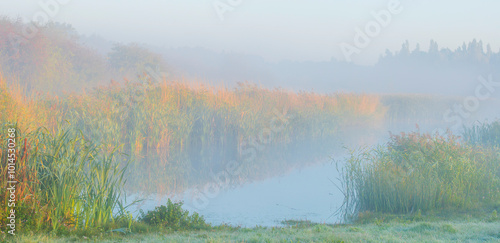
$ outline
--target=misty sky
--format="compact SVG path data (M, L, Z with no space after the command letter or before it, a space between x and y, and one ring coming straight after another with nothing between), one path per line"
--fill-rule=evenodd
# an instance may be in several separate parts
M375 19L370 13L388 9L389 0L318 0L314 1L280 0L269 1L259 0L169 0L154 0L144 1L116 0L98 1L94 0L78 1L73 0L62 6L51 20L69 23L80 33L86 35L97 34L111 41L146 43L164 47L202 47L218 51L222 50L263 56L266 60L277 61L285 59L322 61L332 59L345 60L340 48L340 43L354 44L355 28L364 29L367 24ZM413 50L416 43L421 43L421 48L427 50L430 39L436 40L443 47L456 48L464 42L468 42L475 38L491 44L494 51L498 51L500 47L500 32L498 28L500 21L500 0L468 1L446 0L437 1L425 0L400 0L402 13L392 15L392 19L386 27L382 27L380 33L373 38L370 44L352 57L353 63L372 64L385 49L399 50L404 40L409 40ZM56 0L26 1L0 0L0 14L30 20L39 12L43 10L39 2L52 2ZM222 21L213 4L219 2L223 6L235 5L232 10L224 12Z

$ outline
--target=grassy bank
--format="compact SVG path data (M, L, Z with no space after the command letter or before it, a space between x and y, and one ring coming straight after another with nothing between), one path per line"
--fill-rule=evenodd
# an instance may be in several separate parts
M499 231L500 221L490 220L490 218L472 218L465 220L409 220L397 219L359 224L345 225L333 225L315 224L308 222L292 222L292 225L280 228L270 228L258 227L250 229L242 228L221 227L216 229L195 231L161 232L128 235L118 234L87 237L80 236L62 237L55 237L43 235L26 235L19 238L19 242L90 242L94 241L105 242L224 242L281 242L285 243L306 242L500 242L500 235Z

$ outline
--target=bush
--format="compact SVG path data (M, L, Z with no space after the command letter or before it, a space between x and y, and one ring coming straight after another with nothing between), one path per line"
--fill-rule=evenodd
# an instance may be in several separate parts
M145 214L142 210L140 212L141 216L139 220L149 225L154 226L158 226L168 228L175 230L184 229L203 229L208 228L211 226L205 222L203 216L199 216L195 211L190 217L188 211L182 209L183 202L172 203L170 199L168 199L167 206L163 205L156 207L154 211L149 211Z

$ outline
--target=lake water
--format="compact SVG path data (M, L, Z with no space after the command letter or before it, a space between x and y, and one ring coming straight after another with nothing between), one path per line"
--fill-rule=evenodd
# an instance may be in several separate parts
M315 165L304 168L293 170L285 175L239 186L235 188L229 188L219 192L216 196L207 200L205 204L201 207L193 201L193 191L189 190L182 194L171 198L184 201L184 208L190 211L194 210L205 217L206 221L215 225L226 223L234 226L253 227L257 225L264 226L281 226L281 220L307 220L320 223L332 223L339 222L339 218L332 214L342 205L344 199L342 194L332 181L339 185L338 174L334 160L329 159ZM144 202L139 208L135 206L131 209L153 210L157 206L166 204L167 197L160 198L156 197ZM135 196L129 196L128 200L133 199Z
M205 200L203 206L197 205L194 195L199 195L192 189L170 198L184 201L184 208L191 212L195 211L204 216L206 221L215 225L226 223L234 226L253 227L257 225L264 226L282 226L281 221L286 220L307 220L318 223L336 223L341 221L338 215L333 215L342 205L344 198L342 193L333 183L340 185L338 179L339 175L335 162L331 159L326 159L320 163L300 169L295 169L284 175L249 183L233 188L222 190ZM389 135L371 134L365 134L356 144L360 146L369 146L382 143L387 141ZM146 212L153 209L157 206L166 204L167 198L154 197L151 199L143 202L140 208ZM391 129L397 133L403 131L415 131L414 127L406 125ZM437 127L421 127L421 132L430 132ZM348 156L336 156L336 161L341 164ZM138 215L138 207L133 206L132 210L134 215ZM127 197L129 201L135 199L134 195ZM384 134L390 129L383 129Z

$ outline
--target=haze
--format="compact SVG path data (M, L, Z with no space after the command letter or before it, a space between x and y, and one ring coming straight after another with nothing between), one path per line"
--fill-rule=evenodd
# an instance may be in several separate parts
M123 42L139 42L167 48L178 47L201 47L218 52L225 51L262 56L268 61L274 62L283 60L310 61L346 60L339 47L340 43L352 43L356 27L362 28L373 19L371 12L386 9L389 1L348 1L344 0L308 2L304 1L265 1L261 0L245 1L230 1L234 6L232 10L224 11L222 20L213 4L220 3L230 5L224 1L198 1L190 0L162 1L158 0L146 1L115 0L101 1L70 1L52 20L69 23L81 34L89 35L96 34L110 41ZM399 50L403 41L410 40L412 50L416 43L420 43L422 49L427 50L429 42L432 38L443 47L455 49L464 42L479 39L486 43L490 43L494 51L500 48L498 27L500 2L491 0L475 2L446 0L442 1L408 1L401 1L402 12L394 16L390 24L358 55L353 56L352 61L357 64L372 65L385 50ZM0 14L31 20L34 14L41 9L38 1L4 1L0 10Z
M30 202L17 218L33 224L31 229L56 229L90 224L89 217L97 217L88 232L101 232L106 222L127 222L129 231L148 225L152 227L177 222L171 212L155 216L156 206L168 204L169 210L181 207L199 213L214 225L228 223L227 229L242 235L252 231L240 231L238 227L273 226L285 225L282 241L303 241L307 238L288 238L294 228L305 222L307 234L330 233L342 226L349 236L388 239L368 234L369 230L379 231L383 214L412 216L411 223L404 216L393 229L383 231L405 240L422 230L430 237L444 235L451 241L499 239L497 211L500 205L500 34L498 30L500 1L360 0L273 1L253 0L98 1L52 0L14 1L0 0L0 122L4 127L0 140L17 140L0 146L0 157L10 161L0 174L14 173L14 156L22 161L22 185L30 187L17 194L8 189L0 192ZM348 225L318 225L309 227L309 222L333 224L373 216L375 221L352 228ZM454 213L448 219L436 222L434 217L422 218L428 212L441 212L446 209ZM186 226L188 236L190 228L224 232L206 225L195 215L196 225ZM472 234L469 224L492 230ZM468 210L479 210L492 216L477 218ZM126 213L122 198L137 206ZM466 214L462 221L455 221L454 211ZM172 206L170 199L185 203ZM17 146L20 155L10 153ZM264 237L257 240L234 240L264 242ZM60 186L66 194L59 196ZM147 210L146 217L139 209Z

